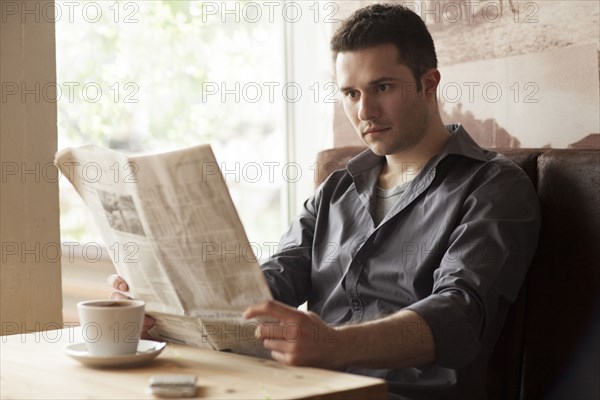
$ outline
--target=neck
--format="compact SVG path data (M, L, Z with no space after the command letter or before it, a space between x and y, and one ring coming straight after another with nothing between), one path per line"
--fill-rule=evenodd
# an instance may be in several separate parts
M440 123L435 125L435 129L426 134L420 142L409 148L393 154L386 155L386 161L379 178L379 186L383 188L390 188L407 182L413 179L427 162L433 157L441 152L450 135L444 125Z

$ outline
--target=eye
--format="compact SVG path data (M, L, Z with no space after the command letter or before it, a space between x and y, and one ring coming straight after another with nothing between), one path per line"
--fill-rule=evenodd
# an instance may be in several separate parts
M358 95L357 91L353 90L350 90L345 93L345 95L346 97L351 98L356 98Z
M384 92L390 89L391 85L390 84L386 84L382 83L377 85L377 91L380 92Z

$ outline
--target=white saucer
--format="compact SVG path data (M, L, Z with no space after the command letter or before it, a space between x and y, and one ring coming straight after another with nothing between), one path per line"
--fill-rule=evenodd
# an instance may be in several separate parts
M160 354L165 347L167 343L148 340L140 340L136 354L109 356L93 356L88 353L85 342L76 343L65 346L63 349L66 354L72 358L88 366L97 367L125 367L142 364L151 360Z

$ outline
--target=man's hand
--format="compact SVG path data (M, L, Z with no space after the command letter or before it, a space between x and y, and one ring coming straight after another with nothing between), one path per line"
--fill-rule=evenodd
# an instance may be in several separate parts
M107 281L116 291L110 294L110 298L119 300L122 299L129 299L131 298L128 294L129 287L125 281L117 274L113 274L108 277ZM142 339L152 339L148 332L155 324L155 319L148 315L145 315L142 331L141 335Z
M313 312L303 312L274 301L267 301L249 307L244 313L244 318L261 317L268 319L274 319L278 322L264 322L259 324L256 331L256 336L263 341L265 348L272 350L273 359L289 365L297 365L336 369L351 366L371 368L394 368L421 367L435 362L435 344L430 327L420 315L410 310L403 310L377 320L337 327L328 326Z
M304 312L275 301L266 301L250 306L244 313L244 318L262 317L276 320L276 322L263 322L258 325L255 335L258 339L262 340L265 348L270 349L273 359L288 365L294 365L311 366L335 369L341 366L343 353L337 329L328 325L312 312Z
M116 290L115 292L111 293L110 298L113 299L128 299L131 297L125 294L129 291L128 284L127 284L118 274L115 274L108 276L107 281L112 288Z

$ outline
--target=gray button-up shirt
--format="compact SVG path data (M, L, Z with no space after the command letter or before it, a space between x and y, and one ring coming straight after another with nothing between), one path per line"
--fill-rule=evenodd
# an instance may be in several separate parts
M489 354L500 332L509 304L515 300L537 245L540 221L539 203L532 183L519 167L501 155L480 148L460 125L448 126L451 135L442 152L426 163L388 214L378 225L374 223L377 183L384 159L367 150L349 161L347 169L334 172L305 203L303 209L282 238L277 252L262 267L274 297L292 306L308 301L308 307L330 324L358 323L383 317L404 309L416 311L432 328L435 344L436 362L424 367L387 370L351 368L347 371L388 379L390 394L412 399L447 398L485 398L485 372ZM411 334L410 329L397 335Z

